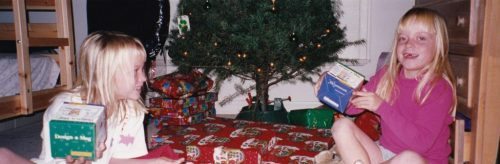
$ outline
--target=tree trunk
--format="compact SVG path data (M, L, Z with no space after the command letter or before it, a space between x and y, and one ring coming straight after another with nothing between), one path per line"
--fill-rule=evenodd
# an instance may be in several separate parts
M268 88L269 90L268 80L268 76L265 75L268 73L264 72L263 73L257 72L255 81L256 81L256 99L255 109L258 111L267 111L267 103L269 99Z

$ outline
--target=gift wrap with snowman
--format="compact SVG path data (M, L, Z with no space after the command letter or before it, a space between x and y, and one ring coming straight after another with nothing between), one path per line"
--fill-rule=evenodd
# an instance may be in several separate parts
M96 149L99 143L104 143L106 136L106 125L105 110L104 106L73 103L64 103L55 113L53 117L49 121L49 127L51 150L52 158L64 158L69 155L75 158L83 157L88 160L96 160Z
M329 71L327 71L319 82L319 88L316 95L319 100L330 107L333 108L342 113L344 113L348 105L350 100L353 95L353 91L358 90L361 86L364 80L364 76L358 73L345 65L344 65L336 61Z

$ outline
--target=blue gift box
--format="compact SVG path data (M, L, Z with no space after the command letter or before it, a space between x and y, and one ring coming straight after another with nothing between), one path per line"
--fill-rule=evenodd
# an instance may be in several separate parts
M344 113L349 103L350 98L352 97L353 91L360 87L364 79L362 75L354 71L346 66L339 63L334 63L334 65L324 76L321 82L320 87L317 93L317 97L321 102L338 111Z

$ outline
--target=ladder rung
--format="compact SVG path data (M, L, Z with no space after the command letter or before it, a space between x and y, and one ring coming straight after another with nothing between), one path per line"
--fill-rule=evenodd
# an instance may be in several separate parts
M28 0L24 3L26 4L26 9L29 10L54 10L55 8L55 0ZM8 10L12 10L12 0L0 0L0 9Z
M64 46L68 46L68 38L29 38L29 43L30 47L51 47Z
M37 38L29 38L29 47L51 47L68 46L69 44L68 39L66 38L41 38L35 37ZM0 33L0 40L13 41L17 40L16 39L14 36L2 35L1 34L3 33Z

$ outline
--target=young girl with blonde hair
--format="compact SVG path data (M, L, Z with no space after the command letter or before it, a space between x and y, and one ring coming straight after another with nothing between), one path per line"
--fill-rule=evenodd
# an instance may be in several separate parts
M355 92L347 113L353 115L358 114L366 110L376 113L380 116L381 124L381 136L379 142L374 142L354 124L351 120L343 119L335 122L332 128L333 137L337 146L337 150L344 163L432 163L448 163L448 157L451 151L448 141L450 134L449 126L453 120L456 99L454 79L448 59L448 38L444 19L432 10L420 8L413 8L406 12L399 22L392 50L392 55L388 64L378 71L360 91Z
M144 64L146 57L146 53L144 47L138 39L124 34L113 32L96 32L89 35L82 44L80 49L78 71L79 79L76 87L70 91L64 92L55 97L52 103L46 111L44 115L43 129L41 134L43 141L42 151L39 158L32 161L39 163L73 162L78 163L91 161L83 161L83 157L78 160L73 160L70 156L66 159L52 159L49 139L48 122L53 115L54 111L58 108L65 102L96 104L102 105L106 107L107 124L107 137L105 143L100 145L98 151L101 158L92 163L180 163L184 159L172 160L167 158L145 159L131 159L146 155L148 152L145 141L143 121L146 109L141 100L140 94L142 86L146 79L144 71Z

